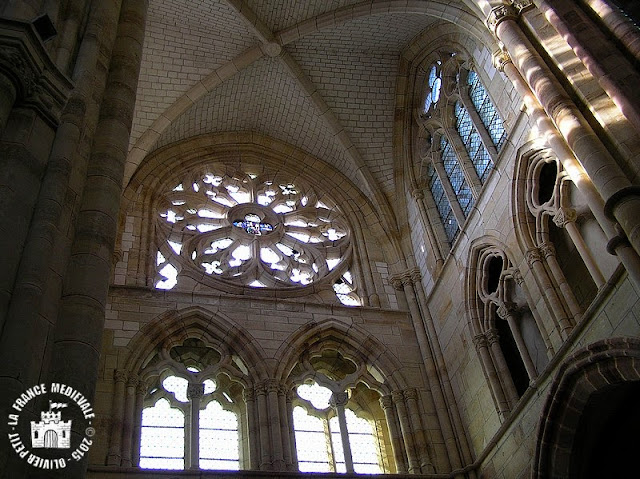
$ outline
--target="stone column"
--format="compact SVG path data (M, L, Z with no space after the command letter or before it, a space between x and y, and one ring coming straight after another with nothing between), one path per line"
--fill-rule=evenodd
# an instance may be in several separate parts
M485 334L479 334L474 336L473 341L483 366L483 370L485 374L493 397L496 403L500 420L504 422L510 411L510 406L505 396L503 389L488 348L488 342Z
M248 436L248 442L250 465L251 470L259 470L260 466L259 454L260 448L258 438L258 423L256 416L255 394L253 389L249 388L243 390L243 394L247 412Z
M406 408L404 395L402 391L394 391L392 394L393 403L397 412L408 461L408 472L411 474L415 474L420 472L419 462L418 461L415 448L415 443L411 429L410 422Z
M525 252L525 258L529 267L533 272L536 280L542 292L545 296L552 311L554 319L559 334L563 341L567 339L573 327L573 322L565 310L561 300L557 294L555 287L551 282L548 276L547 272L542 264L542 257L536 247Z
M361 228L355 228L356 244L357 250L360 260L364 282L364 294L362 296L366 298L366 305L374 307L380 307L380 300L375 285L371 268L370 260L366 246L366 242Z
M420 472L424 474L435 473L434 467L429 456L427 445L422 424L420 411L417 402L418 394L416 389L411 388L404 390L404 395L407 407L407 411L415 440L415 445L417 458L420 463Z
M258 423L260 442L260 449L261 453L260 460L260 470L271 470L272 466L271 461L270 421L267 404L266 394L267 394L265 382L257 385L255 390L257 399L258 409Z
M136 398L135 403L133 436L132 449L132 466L139 467L140 459L141 433L142 423L142 414L144 407L144 399L149 389L149 386L146 381L140 380L136 388Z
M536 2L540 10L562 37L571 47L577 56L611 99L633 126L636 131L640 130L640 107L637 89L628 88L628 84L639 83L639 78L634 68L618 50L612 42L589 20L576 3L559 2L558 0L537 0ZM614 63L618 71L622 70L627 73L625 84L621 84L608 70ZM589 43L583 42L588 38Z
M514 7L507 5L501 5L492 9L488 22L498 38L505 46L515 65L546 112L553 121L584 168L605 201L605 214L620 224L636 253L640 253L640 217L637 213L640 209L640 187L632 185L629 179L605 147L571 99L563 89L520 27L517 22L518 13Z
M482 184L472 161L460 135L456 128L446 128L447 135L450 145L453 149L458 163L463 174L465 180L471 192L474 202L478 198L482 189Z
M134 107L144 34L147 0L124 0L104 98L100 111L100 119L95 137L80 208L75 227L75 232L53 339L51 379L74 387L91 398L95 390L104 323L112 256L117 229L123 176ZM67 479L85 476L86 460L65 471Z
M199 469L199 454L200 450L199 441L199 435L200 429L199 425L200 403L201 398L204 396L204 384L200 383L189 383L187 389L187 397L190 402L190 421L189 456L185 458L185 468L195 469Z
M425 322L421 313L414 289L412 276L411 272L406 272L401 275L391 278L396 288L401 285L406 297L416 337L424 365L426 386L430 389L433 397L437 416L447 454L445 459L446 467L452 467L456 469L462 467L453 427L449 413L449 407L444 397L443 386L434 358L432 349L426 329ZM411 460L408 465L411 473ZM425 316L429 314L427 310Z
M436 238L435 234L432 227L432 223L428 215L424 204L425 198L423 190L415 189L412 194L418 208L422 223L423 228L426 232L428 237L432 253L434 254L436 261L436 269L434 277L437 277L441 272L444 262L440 248L439 243Z
M385 415L386 422L389 432L392 449L396 466L396 472L400 474L407 472L407 465L402 442L402 438L397 421L397 416L393 404L392 395L387 395L380 398L380 403Z
M269 426L271 434L272 456L272 469L278 471L285 470L285 466L283 450L283 444L281 430L281 421L278 397L279 387L278 383L274 380L268 380L267 385L267 401L269 413Z
M640 257L632 247L623 232L619 232L605 213L605 204L602 197L596 188L593 182L547 114L512 61L508 53L501 50L494 57L494 62L498 70L505 73L524 102L531 117L534 121L541 135L552 149L562 164L564 169L585 199L591 211L609 240L607 247L608 252L617 256L624 265L635 284L640 287Z
M120 466L122 454L122 438L124 414L125 402L125 385L127 378L127 372L123 370L114 370L114 386L112 407L111 416L111 427L109 445L109 449L107 457L107 465Z
M503 320L507 321L511 332L530 380L533 381L538 375L537 371L534 365L523 337L522 336L518 322L519 314L516 304L509 302L502 302L497 310L497 315Z
M491 329L485 332L485 333L491 352L491 356L496 368L496 370L510 408L511 410L519 400L519 395L515 387L511 373L503 354L499 341L499 335L496 329Z
M582 0L583 3L597 15L603 23L630 53L640 62L640 32L632 20L624 15L621 11L610 4L610 0Z
M7 120L17 98L17 93L15 84L4 74L0 73L0 134L1 134L6 124Z
M289 417L287 413L287 389L283 386L279 386L277 391L278 399L278 407L280 420L281 438L283 452L284 470L291 470L292 459L291 454L291 445L289 441L290 437L289 433L294 424L290 424Z
M122 459L121 463L122 467L132 467L132 453L133 435L134 431L136 398L137 396L136 390L139 383L139 378L135 375L130 375L128 379L126 387L124 419L123 424L122 455Z
M338 418L340 430L341 442L342 442L346 471L348 473L354 473L354 469L350 443L349 438L345 412L345 407L348 400L348 394L345 392L338 392L340 393L333 392L330 402L331 406L335 408Z
M288 434L289 436L289 442L291 450L291 454L292 460L290 470L294 471L298 471L298 464L296 444L295 435L293 415L293 406L292 401L295 394L293 390L288 390L286 394L286 412L288 420L289 428Z
M541 252L552 274L556 284L557 284L564 297L573 319L573 324L578 323L582 315L582 309L579 304L557 260L555 248L553 244L549 242L543 242L538 245L539 252Z
M577 215L575 210L570 208L559 208L553 218L554 224L560 228L564 228L568 232L570 237L586 266L591 276L599 289L604 285L606 281L591 252L584 240L576 224Z

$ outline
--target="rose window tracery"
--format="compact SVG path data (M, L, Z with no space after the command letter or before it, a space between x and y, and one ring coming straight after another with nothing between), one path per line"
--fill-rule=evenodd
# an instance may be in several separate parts
M346 220L335 202L300 179L292 181L279 174L270 174L261 167L239 171L221 166L190 172L159 200L157 223L158 243L155 287L169 290L179 283L181 274L200 281L220 281L258 288L302 287L330 276L335 280L345 273L347 258L350 254L350 232Z

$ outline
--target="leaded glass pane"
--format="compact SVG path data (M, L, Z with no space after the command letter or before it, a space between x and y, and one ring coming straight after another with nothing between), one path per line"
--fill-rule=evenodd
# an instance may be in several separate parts
M465 217L469 214L474 203L470 188L467 183L459 162L452 147L443 135L441 140L442 154L442 159L446 173Z
M317 417L308 414L306 410L299 406L295 406L293 413L293 418L299 470L303 472L331 472L328 445L325 430L324 421Z
M431 163L426 171L429 178L429 186L445 230L446 236L449 242L452 243L458 232L458 224L456 220L447 197L446 197L443 186Z
M200 469L218 469L239 470L239 447L238 424L237 416L233 412L224 410L219 402L211 401L204 410L199 411L200 430L199 435L199 445Z
M500 151L503 146L506 139L506 132L504 128L503 122L498 113L486 90L482 84L479 77L475 71L469 71L467 78L467 82L469 86L469 94L472 102L491 138L498 152Z
M459 101L455 105L456 119L456 128L458 132L481 183L484 183L490 172L493 164L490 156L481 140L480 136L472 123L469 113Z
M180 410L171 408L168 399L159 399L153 407L144 408L142 413L140 455L140 467L152 469L184 469L184 415Z

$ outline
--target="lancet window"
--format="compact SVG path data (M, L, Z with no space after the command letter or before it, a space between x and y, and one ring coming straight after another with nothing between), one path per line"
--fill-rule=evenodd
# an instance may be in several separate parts
M479 74L471 68L455 53L448 53L425 68L428 73L425 77L426 84L423 91L424 107L419 116L420 127L427 133L419 136L421 141L430 142L430 147L416 146L425 152L417 177L423 186L430 191L443 228L441 232L450 246L454 242L492 170L506 141L507 134L501 117L482 82Z

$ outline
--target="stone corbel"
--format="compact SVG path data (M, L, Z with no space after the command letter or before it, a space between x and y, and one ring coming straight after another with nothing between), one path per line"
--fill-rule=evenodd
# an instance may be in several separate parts
M74 84L60 71L50 58L40 38L31 23L4 18L0 18L0 74L6 77L13 85L16 91L15 104L21 106L34 109L50 124L55 127L59 122L60 116Z

